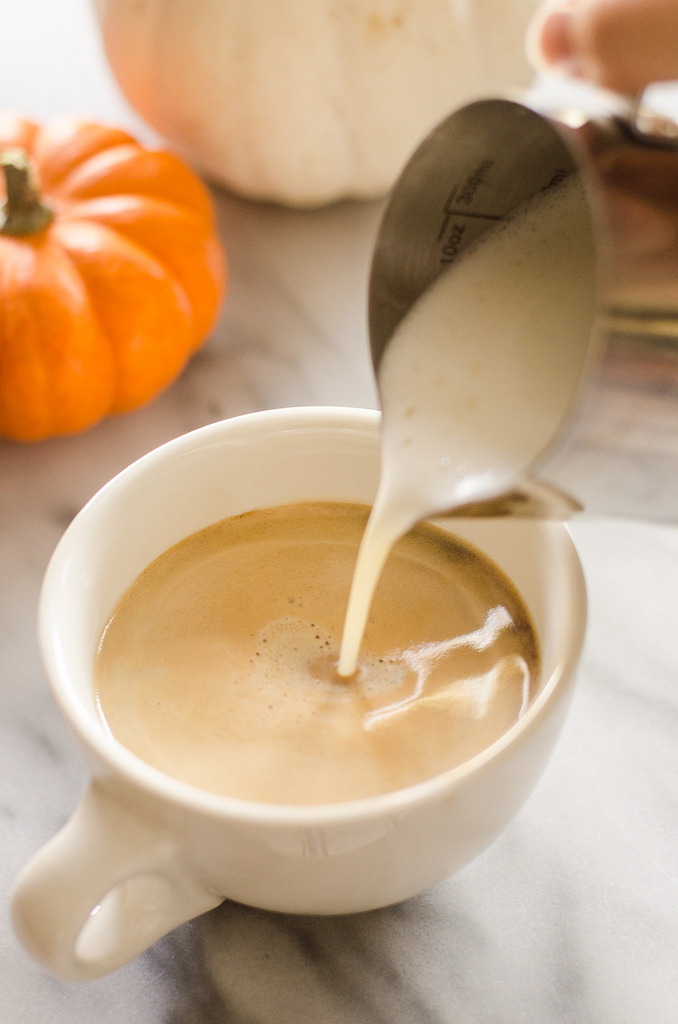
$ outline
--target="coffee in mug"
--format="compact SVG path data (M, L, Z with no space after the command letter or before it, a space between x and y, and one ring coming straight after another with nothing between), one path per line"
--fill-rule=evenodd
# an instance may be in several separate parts
M104 631L94 671L98 707L114 736L135 754L168 775L214 793L265 803L299 805L360 799L398 790L453 768L490 746L519 719L539 685L539 643L528 612L514 585L487 556L432 523L418 526L397 542L383 570L371 608L356 674L346 680L337 674L340 640L357 552L369 513L367 505L336 502L300 502L254 511L223 520L188 537L160 556L139 576L120 601Z

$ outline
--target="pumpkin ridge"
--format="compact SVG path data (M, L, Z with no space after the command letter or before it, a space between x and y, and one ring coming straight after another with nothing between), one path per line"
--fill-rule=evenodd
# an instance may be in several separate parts
M181 303L185 308L185 312L194 333L194 310L188 294L181 281L171 268L157 252L141 243L117 225L109 223L103 219L75 218L68 217L61 220L61 224L83 225L94 224L108 230L119 239L128 244L160 269L166 278L170 280L175 288L181 293Z
M54 188L50 193L60 198L75 200L93 198L115 194L126 194L166 199L185 208L193 209L213 227L215 218L208 189L199 178L174 155L164 150L143 150L137 145L113 147L86 160Z
M115 391L110 411L114 413L126 412L143 405L176 379L193 351L193 316L189 298L176 280L154 256L104 224L70 221L56 226L54 232L63 248L77 267L100 323L104 323L104 334L111 342L113 359L117 370ZM111 260L111 252L117 260L116 275L103 272L103 263ZM98 245L91 244L96 235L100 240Z
M193 347L197 348L214 325L219 311L220 300L227 284L228 268L224 252L201 217L192 210L164 198L131 196L126 194L70 202L60 210L61 222L82 220L105 225L155 259L184 291L189 302L195 338Z
M92 301L89 289L77 263L66 246L60 245L61 251L72 267L74 272L82 283L83 290L87 298L90 316L101 338L105 341L107 350L109 354L113 371L112 376L117 379L120 371L114 342L95 305ZM109 412L114 402L115 387L113 387L106 412Z
M162 220L174 216L197 236L206 237L212 233L213 226L192 208L166 197L127 192L90 197L59 199L53 202L53 207L58 212L60 221L91 221L106 224L123 234L128 226L132 229L139 223L152 219L155 212Z
M44 397L46 390L47 376L41 363L37 367L37 377L41 379L36 392L32 379L26 388L26 374L21 372L20 389L12 386L14 363L11 343L15 334L9 331L16 326L16 317L11 315L19 306L15 297L17 288L29 274L18 265L19 260L34 260L38 258L33 246L25 248L15 245L12 239L0 239L0 289L3 296L9 296L9 300L4 297L1 309L0 338L0 430L4 436L15 437L22 441L42 437L47 419ZM36 397L42 408L35 410ZM31 365L32 372L36 376L36 367ZM23 360L26 355L24 346Z
M43 233L38 240L25 241L5 240L0 261L5 269L14 263L15 271L3 274L3 357L0 361L0 394L2 398L0 429L3 435L21 441L40 441L56 433L69 434L84 429L105 416L110 409L110 389L101 373L102 335L91 318L91 305L85 284L77 268L62 249ZM8 319L7 312L13 308L16 314ZM96 363L96 380L91 372ZM45 279L50 281L49 289L44 287Z
M104 125L72 117L64 116L36 127L31 150L39 166L42 182L46 190L55 189L81 164L97 154L123 144L137 145L133 137L127 132L111 125Z
M91 414L83 417L83 421L76 426L69 429L70 434L86 428L103 419L110 412L115 392L115 381L118 371L116 356L112 343L93 303L87 283L83 277L77 264L65 247L59 246L61 257L71 266L73 275L81 284L87 308L87 315L94 328L93 334L101 339L102 345L99 351L99 357L104 349L109 357L108 387L101 388L102 378L100 360L97 367L96 383L92 374L88 374L87 381L88 390L94 390L94 383L99 384L100 390L105 391L106 399L100 403L100 410L93 421Z

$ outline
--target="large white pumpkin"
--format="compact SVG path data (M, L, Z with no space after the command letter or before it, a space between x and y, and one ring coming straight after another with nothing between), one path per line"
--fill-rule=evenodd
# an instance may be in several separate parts
M309 207L345 197L373 198L387 192L411 151L438 120L469 99L528 82L530 74L524 55L524 34L537 0L93 0L110 65L124 94L140 115L207 176L244 196Z

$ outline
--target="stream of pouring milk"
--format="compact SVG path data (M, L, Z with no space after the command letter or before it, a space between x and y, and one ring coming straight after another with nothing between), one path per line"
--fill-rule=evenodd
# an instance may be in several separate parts
M518 213L487 232L435 281L403 319L386 349L377 374L382 407L380 485L358 556L349 600L338 667L339 676L353 675L372 599L383 565L395 541L420 520L466 503L499 496L519 482L556 435L570 405L586 359L594 311L595 254L590 215L578 180L571 178L531 199Z

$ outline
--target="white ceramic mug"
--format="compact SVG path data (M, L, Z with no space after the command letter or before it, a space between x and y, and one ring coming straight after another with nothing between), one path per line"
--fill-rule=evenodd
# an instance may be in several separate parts
M322 914L348 913L385 906L421 892L462 866L489 844L516 813L538 780L562 724L585 631L586 599L580 563L564 524L512 519L454 521L453 530L486 552L514 581L530 608L542 645L543 679L540 691L523 717L497 742L462 766L403 790L346 803L296 807L259 804L210 794L168 777L139 759L116 741L97 716L92 681L93 660L101 631L119 597L153 559L187 535L230 515L296 500L330 499L372 502L379 474L378 413L348 409L306 408L258 413L210 425L168 443L127 468L97 494L68 527L48 566L41 597L39 623L42 653L54 695L87 760L92 780L71 820L28 864L17 879L11 904L16 932L33 957L55 974L71 980L93 979L119 967L179 924L217 905L226 898L276 911Z

